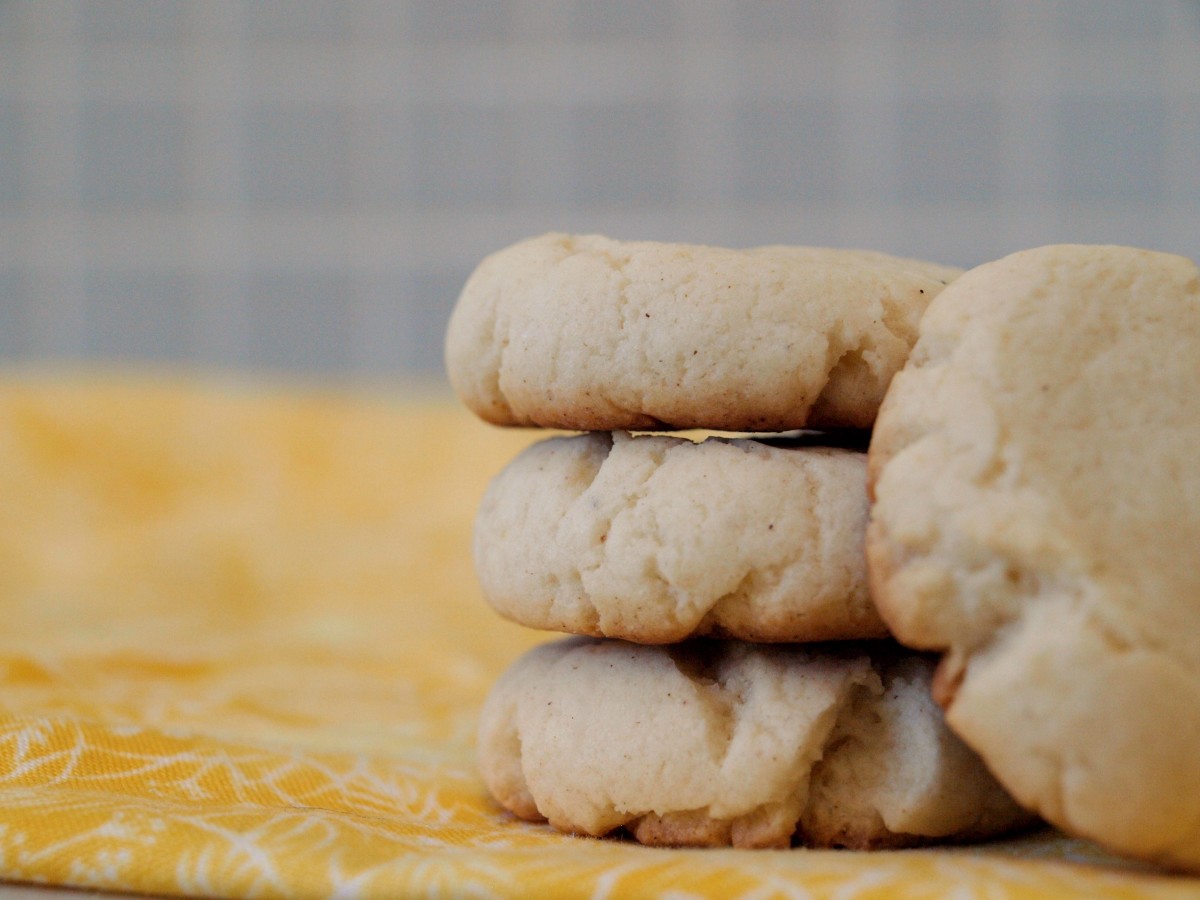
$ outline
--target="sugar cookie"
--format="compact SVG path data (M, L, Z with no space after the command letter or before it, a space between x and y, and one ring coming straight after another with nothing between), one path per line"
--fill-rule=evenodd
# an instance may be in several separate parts
M479 751L481 771L492 796L523 819L542 820L568 832L603 835L623 827L645 844L756 847L887 847L992 836L1030 821L986 771L980 760L946 729L928 690L933 661L885 643L884 649L842 644L835 648L700 641L657 648L610 640L571 638L534 648L509 669L493 689L481 716Z
M482 261L464 288L447 326L446 363L449 379L465 404L490 423L584 430L703 428L737 431L782 431L809 426L870 427L888 383L910 352L919 319L930 299L960 270L868 251L778 246L741 250L682 244L619 241L597 236L547 234L503 249Z
M699 443L673 436L599 432L544 440L529 447L491 482L476 519L474 545L477 575L485 598L504 616L528 627L665 644L697 635L718 635L758 641L814 641L885 636L887 632L868 596L863 543L867 517L866 454L852 450L808 445L811 440L776 441L708 439Z
M869 450L875 501L868 537L870 579L881 612L899 639L912 646L946 651L936 684L950 724L1019 800L1065 830L1126 854L1200 872L1200 417L1200 270L1180 256L1121 247L1069 245L1027 250L967 272L929 305L911 361L892 383Z

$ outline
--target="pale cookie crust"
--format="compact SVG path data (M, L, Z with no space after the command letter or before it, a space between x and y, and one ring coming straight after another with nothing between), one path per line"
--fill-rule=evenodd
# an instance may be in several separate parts
M529 627L650 643L672 643L694 635L719 635L759 641L812 641L886 636L887 631L868 596L863 542L867 518L866 454L846 449L712 438L699 443L676 437L601 432L548 439L530 446L491 482L476 519L474 549L478 579L485 598L503 616Z
M450 320L445 349L449 379L466 405L490 423L584 430L703 428L737 431L781 431L810 426L870 427L891 377L901 367L915 339L917 323L929 300L961 270L867 251L778 246L739 250L694 245L618 241L599 236L548 234L507 247L484 260L468 280Z
M889 644L804 646L700 641L664 647L573 637L533 649L508 670L496 684L482 711L478 749L481 771L491 794L522 819L547 820L561 831L600 836L623 827L643 844L756 847L889 847L989 837L1031 821L990 776L978 758L947 730L928 690L934 662Z
M1118 852L1200 872L1200 496L1200 270L1183 257L1121 247L1051 246L1018 253L965 274L931 304L910 362L892 384L869 451L875 501L868 536L869 568L875 600L899 639L916 647L947 650L936 684L950 723L1018 799L1067 831L1095 840Z

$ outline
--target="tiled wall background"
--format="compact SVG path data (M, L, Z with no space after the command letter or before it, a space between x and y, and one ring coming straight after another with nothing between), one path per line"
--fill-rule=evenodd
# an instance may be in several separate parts
M479 257L522 236L556 228L737 245L776 242L863 246L967 265L1052 240L1120 242L1200 255L1200 4L1191 0L1020 0L998 3L927 0L795 2L764 0L355 0L339 3L292 0L0 0L0 360L117 360L369 377L439 371L443 325L461 284Z

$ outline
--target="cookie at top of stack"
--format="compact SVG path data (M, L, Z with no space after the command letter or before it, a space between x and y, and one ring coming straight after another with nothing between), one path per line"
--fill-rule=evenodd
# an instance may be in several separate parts
M871 426L886 385L909 352L923 308L957 270L865 252L775 247L747 251L547 234L485 259L466 285L447 332L447 368L466 405L490 422L588 431L533 444L492 482L477 518L474 551L483 594L500 613L525 625L600 637L539 648L513 666L485 704L479 749L481 770L496 799L524 818L547 818L560 829L598 834L624 825L643 843L778 846L797 836L808 843L871 846L990 835L1027 819L943 724L932 702L912 702L908 685L927 696L929 662L892 646L846 643L887 634L866 593L863 541L866 524L866 457L861 451L763 435L698 442L664 435L630 435L627 430L688 428L777 432L816 426ZM895 777L865 789L864 759ZM872 746L865 755L833 749L864 741ZM840 650L791 644L842 640ZM739 640L674 643L703 634ZM879 655L900 654L904 677ZM971 800L956 806L951 781ZM867 728L866 721L892 721L895 727ZM667 780L650 791L654 771Z
M783 431L807 427L871 427L888 383L909 354L925 305L961 270L867 251L779 246L740 250L681 244L618 241L603 237L548 234L518 243L486 258L468 280L448 324L445 362L451 383L465 404L487 421L505 425L532 425L570 430L662 430L696 428L744 432Z

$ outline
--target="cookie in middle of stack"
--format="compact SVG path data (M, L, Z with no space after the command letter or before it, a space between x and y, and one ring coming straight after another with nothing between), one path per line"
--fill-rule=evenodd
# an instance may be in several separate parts
M597 432L541 440L524 451L490 484L476 519L474 556L484 597L504 616L529 627L661 645L703 635L757 641L812 641L883 637L888 633L868 597L863 542L867 517L866 454L858 450L815 445L813 435L775 441L711 438L698 443L675 436Z
M588 636L537 647L514 665L493 690L482 713L478 756L485 783L499 802L523 818L548 820L562 831L601 835L621 826L648 845L891 846L994 835L1029 820L945 726L929 695L930 660L881 639L888 634L867 596L863 545L867 508L865 456L860 449L821 445L819 436L690 439L627 433L630 428L689 427L741 431L870 426L887 382L906 357L923 307L957 271L871 253L784 247L745 251L547 235L485 259L464 290L446 338L448 373L466 403L491 422L588 430L534 444L493 481L479 512L474 548L482 593L501 614L527 626Z

